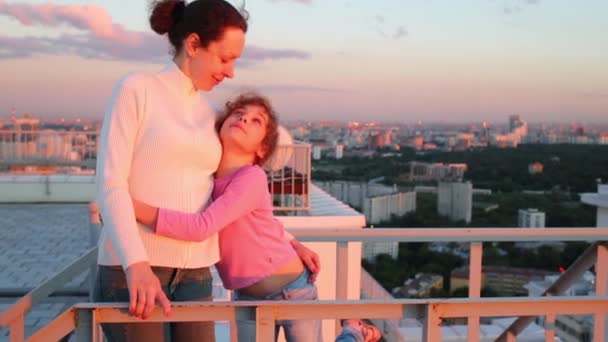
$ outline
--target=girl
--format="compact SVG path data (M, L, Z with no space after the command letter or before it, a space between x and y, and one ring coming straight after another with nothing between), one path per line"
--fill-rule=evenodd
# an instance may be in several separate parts
M216 123L223 151L220 163L215 176L215 185L212 195L213 201L207 209L194 214L166 209L159 209L136 200L133 201L137 220L155 229L156 234L176 239L201 242L219 231L220 259L217 268L226 288L234 291L235 300L317 300L317 287L308 281L310 274L288 241L292 239L285 231L281 223L274 218L271 197L268 188L266 173L261 167L276 148L278 136L276 115L268 99L253 93L239 95L235 101L226 103L225 110ZM288 342L321 341L320 320L285 320L277 322L276 333L282 325ZM255 340L255 322L238 322L239 341Z

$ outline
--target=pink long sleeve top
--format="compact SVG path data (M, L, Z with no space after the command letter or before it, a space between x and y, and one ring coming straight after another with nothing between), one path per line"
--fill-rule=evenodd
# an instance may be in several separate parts
M246 166L230 174L216 179L212 197L214 201L204 210L194 214L166 209L159 209L156 233L164 236L182 240L202 241L219 232L220 262L216 265L225 287L229 289L240 289L251 285L273 274L282 266L297 256L289 241L283 226L273 215L273 207L265 172L258 166Z

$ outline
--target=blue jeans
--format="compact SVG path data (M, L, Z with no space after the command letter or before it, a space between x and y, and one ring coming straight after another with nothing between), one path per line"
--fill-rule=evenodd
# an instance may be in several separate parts
M275 301L286 300L314 300L318 299L318 293L316 285L308 283L310 272L306 269L297 279L280 290L265 296L251 296L234 291L234 300L249 301L271 300ZM283 326L286 342L318 342L322 341L321 332L321 320L277 320L275 328L275 342L277 338L281 326ZM238 339L239 342L255 341L255 321L249 320L237 321Z
M351 327L347 326L345 326L340 334L336 338L335 342L364 342L364 338L360 330L357 330Z
M166 340L165 337L169 337L172 342L215 341L215 329L214 322L178 322L169 324L157 323L145 323L125 324L115 323L102 325L107 340L111 342L128 342L133 341L160 342ZM171 301L212 301L212 277L209 268L183 269L153 266L152 270L159 279L162 289ZM94 293L94 301L99 302L129 302L129 295L125 274L121 266L103 266L99 265Z

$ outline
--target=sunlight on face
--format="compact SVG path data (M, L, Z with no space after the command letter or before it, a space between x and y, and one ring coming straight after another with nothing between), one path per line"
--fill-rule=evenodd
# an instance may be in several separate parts
M229 27L225 30L223 35L219 40L210 42L206 48L197 48L195 53L190 60L190 69L191 77L195 87L199 90L209 91L224 80L224 78L232 78L234 75L234 65L236 61L241 55L244 48L245 40L245 34L241 29Z
M265 148L263 142L266 137L269 117L266 111L263 107L256 105L245 105L244 107L238 108L229 116L223 124L220 131L220 138L223 145L227 148L237 148L245 153L249 153L261 157Z

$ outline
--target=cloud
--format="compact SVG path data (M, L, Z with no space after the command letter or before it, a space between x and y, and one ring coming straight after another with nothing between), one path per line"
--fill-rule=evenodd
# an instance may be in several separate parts
M303 4L310 5L312 4L312 0L268 0L271 2L291 2Z
M407 35L407 29L402 25L398 26L392 34L386 34L385 24L386 20L385 16L381 14L376 14L372 19L372 25L371 29L382 37L387 38L399 39Z
M310 54L306 52L300 50L290 49L273 49L263 48L252 45L246 47L242 57L245 59L256 60L281 59L310 59Z
M98 59L148 62L153 63L161 63L166 60L171 48L165 38L150 32L144 32L129 30L114 22L106 10L98 6L90 5L18 4L10 4L3 0L0 0L0 15L4 15L15 19L23 25L28 26L58 27L65 26L76 29L82 32L75 34L65 34L56 38L42 37L12 37L0 35L0 59L26 57L41 54L72 54L87 58ZM265 60L290 59L307 59L311 56L306 52L293 49L272 49L249 45L242 59L247 63Z
M522 12L523 9L519 6L518 5L514 5L510 6L511 5L507 5L503 7L503 12L505 15L509 15L517 13Z
M396 31L393 36L394 39L398 39L407 35L407 31L404 26L399 26L396 30Z
M608 99L608 92L588 91L590 92L580 92L576 93L577 96L594 99Z
M248 85L224 84L220 87L227 90L234 90L238 91L249 90L256 90L266 92L271 92L275 93L279 92L283 93L288 92L307 92L330 93L348 93L353 92L349 90L332 88L331 88L302 85L278 84L272 85Z
M512 3L504 5L502 10L503 14L507 15L511 15L523 12L524 8L520 5ZM541 1L539 0L524 0L520 2L524 5L537 5L541 3Z

